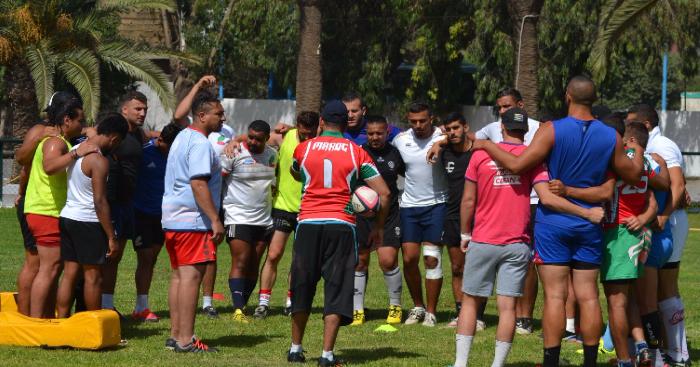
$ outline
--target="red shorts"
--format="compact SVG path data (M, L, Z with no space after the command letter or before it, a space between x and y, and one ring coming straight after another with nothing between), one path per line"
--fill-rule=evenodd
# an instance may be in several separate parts
M176 269L180 266L197 264L216 261L216 246L211 237L213 232L183 232L165 231L165 245L170 258L171 268Z
M50 216L35 214L26 214L26 219L31 233L35 239L38 246L53 247L60 247L61 243L59 224L59 218Z

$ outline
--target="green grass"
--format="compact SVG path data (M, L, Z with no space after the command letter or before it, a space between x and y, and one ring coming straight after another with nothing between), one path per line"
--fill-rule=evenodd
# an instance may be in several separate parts
M195 364L205 366L287 366L285 357L290 341L290 323L288 318L282 315L280 307L286 294L285 282L279 282L273 292L273 316L247 325L234 324L231 320L230 299L215 304L222 314L220 319L213 321L198 314L196 324L196 333L207 343L220 349L220 353L212 355L180 355L164 350L163 343L168 334L167 285L169 270L167 255L163 250L157 265L150 297L151 308L162 318L158 324L142 324L127 322L122 324L122 337L129 341L125 347L96 352L65 349L47 349L0 346L0 366L114 365L147 366L153 365L176 366ZM337 343L336 354L353 365L376 366L444 366L454 361L454 330L445 328L445 324L454 314L452 297L446 283L441 297L438 316L439 326L434 328L400 325L395 333L374 333L374 329L381 325L385 316L386 295L381 274L373 256L366 304L370 321L363 326L342 328ZM700 239L700 232L691 231L681 270L681 288L686 308L686 323L693 361L700 357L700 351L692 348L700 336L698 308L700 304L697 294L700 289L700 249L697 245ZM9 291L15 289L16 276L24 259L21 240L13 209L0 209L0 290ZM117 308L129 314L135 302L133 278L135 266L135 255L129 244L121 264L115 300ZM515 366L531 366L541 361L540 325L538 321L534 335L516 337L507 365ZM496 318L495 302L490 301L487 311L487 330L477 334L470 359L472 366L488 366L492 359ZM304 342L307 358L314 359L320 354L322 322L318 310L322 303L322 292L318 293ZM229 252L226 245L219 247L219 272L216 287L217 292L228 293L226 280L230 262ZM561 358L570 361L572 365L581 365L582 357L575 353L578 345L565 343ZM289 250L281 264L280 274L286 274L290 260ZM700 228L700 215L691 215L691 227ZM404 285L403 305L407 308L410 304L407 289ZM537 302L535 318L541 317L541 296ZM443 262L447 270L449 261L446 256ZM607 365L601 356L600 366Z

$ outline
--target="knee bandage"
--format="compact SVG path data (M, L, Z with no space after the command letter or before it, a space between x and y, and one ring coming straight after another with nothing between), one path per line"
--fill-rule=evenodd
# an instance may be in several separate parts
M423 245L423 257L431 257L435 258L437 263L435 267L431 269L426 269L426 279L443 279L443 273L441 263L442 251L442 247L433 245Z

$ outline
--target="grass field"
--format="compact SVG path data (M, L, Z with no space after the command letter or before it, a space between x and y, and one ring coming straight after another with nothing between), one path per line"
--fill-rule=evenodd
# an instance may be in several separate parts
M94 352L67 349L47 350L36 348L0 347L0 366L44 366L83 365L176 366L191 365L214 366L286 366L286 354L290 341L290 323L288 318L282 315L280 306L286 295L286 286L279 281L273 292L273 316L246 325L234 324L231 320L230 294L225 302L214 303L221 313L220 320L209 320L203 316L197 316L196 332L207 344L220 348L220 353L208 355L178 355L163 349L164 341L168 335L167 284L169 269L167 254L163 251L159 259L150 296L151 307L161 318L160 323L146 324L127 322L122 324L122 337L129 341L126 346L104 351ZM337 342L336 355L353 365L372 366L444 366L454 361L454 330L444 326L454 314L453 301L446 280L440 301L438 317L439 326L434 328L399 325L398 332L390 333L373 332L385 319L386 294L381 273L373 256L366 304L369 321L364 326L342 328ZM700 285L700 231L691 231L681 270L681 291L686 305L686 321L692 360L700 358L700 350L694 348L700 337L699 289ZM13 209L0 209L0 291L15 290L16 277L23 260L21 240ZM121 264L115 299L116 307L125 313L131 313L135 300L133 277L135 266L135 255L129 244ZM507 364L513 366L531 366L541 361L540 323L536 322L536 332L528 336L516 336ZM496 317L495 302L490 301L487 311L487 329L476 336L470 360L472 366L489 366L492 359ZM319 292L304 342L307 359L314 362L320 353L322 322L318 306L322 306L322 292ZM219 270L216 291L227 294L227 277L230 261L229 249L224 245L219 248ZM561 357L572 365L581 365L582 357L576 353L577 344L565 343ZM288 251L281 265L280 274L286 274L290 259ZM700 228L700 215L691 215L691 227ZM406 308L411 305L405 285L403 303ZM541 297L537 303L535 318L541 317ZM601 357L598 363L604 367L608 363ZM251 298L253 308L257 302L255 296ZM445 256L446 275L449 260Z

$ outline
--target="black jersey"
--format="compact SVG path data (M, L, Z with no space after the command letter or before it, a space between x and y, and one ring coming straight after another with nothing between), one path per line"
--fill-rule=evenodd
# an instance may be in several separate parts
M108 158L109 164L109 174L107 184L107 196L109 201L124 203L131 201L135 192L137 181L138 169L141 163L142 151L142 133L139 129L135 129L127 134L120 144L112 153Z
M367 151L372 158L380 174L389 188L391 193L390 198L390 211L398 211L398 192L399 194L397 183L399 175L403 176L405 173L405 165L399 151L392 145L388 143L380 150L373 150L367 143L361 146Z
M448 185L447 219L459 218L460 206L463 194L465 179L465 175L472 153L471 151L463 152L454 151L450 145L442 151L441 160L447 177Z

